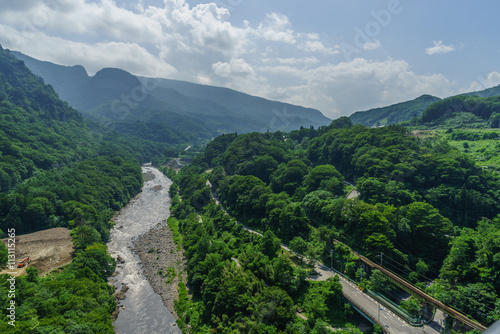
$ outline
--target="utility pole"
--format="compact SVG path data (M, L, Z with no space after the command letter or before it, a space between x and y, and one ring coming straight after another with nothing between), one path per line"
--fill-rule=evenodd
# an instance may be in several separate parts
M381 252L381 259L380 264L382 267L383 263L383 252Z
M382 307L380 303L379 302L378 313L378 321L380 324L380 312L381 310L385 310L386 309Z
M330 250L331 264L331 268L333 268L333 249Z

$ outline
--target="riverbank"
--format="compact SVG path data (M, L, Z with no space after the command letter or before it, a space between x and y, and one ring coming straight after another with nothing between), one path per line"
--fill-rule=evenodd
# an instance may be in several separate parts
M186 282L186 269L187 262L182 252L173 241L173 233L165 222L163 226L153 229L139 238L134 243L134 251L139 257L143 266L143 271L154 290L161 298L164 304L176 319L178 318L174 305L174 301L178 299L178 285L181 279Z

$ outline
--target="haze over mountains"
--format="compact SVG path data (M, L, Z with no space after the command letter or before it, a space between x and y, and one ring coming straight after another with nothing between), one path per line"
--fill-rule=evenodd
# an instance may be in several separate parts
M16 57L24 62L35 74L40 76L57 91L61 98L90 118L113 127L121 133L137 136L150 140L174 143L199 139L209 139L223 133L233 132L274 131L278 130L287 131L302 127L319 126L329 124L331 120L317 110L269 100L235 91L230 89L173 80L138 77L120 69L108 68L103 69L91 77L82 66L63 66L38 60L14 51Z
M38 60L18 52L12 52L18 59L23 60L28 68L52 85L61 98L80 111L87 117L116 130L120 133L154 141L175 144L208 140L222 133L238 132L243 133L258 131L288 131L304 127L328 125L331 121L318 110L269 100L239 92L231 89L160 78L137 77L121 69L111 68L102 69L93 76L89 76L83 66L64 66ZM368 126L382 126L404 122L421 117L429 106L443 99L429 95L423 95L415 99L380 108L356 112L350 116L353 123ZM500 95L500 85L485 90L460 95L469 96L490 97Z

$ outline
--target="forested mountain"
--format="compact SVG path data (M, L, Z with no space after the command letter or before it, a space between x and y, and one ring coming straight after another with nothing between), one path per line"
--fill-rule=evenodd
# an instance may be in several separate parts
M208 144L204 154L196 158L191 165L175 176L174 195L178 190L183 200L174 199L172 212L181 220L179 226L186 239L190 266L189 283L196 287L211 285L211 298L203 289L195 307L200 313L198 325L215 326L227 315L225 326L236 326L240 320L250 329L255 315L214 309L214 298L223 292L227 297L229 292L215 281L232 284L224 280L232 269L228 262L214 270L215 258L238 258L246 273L260 277L270 285L276 284L271 275L275 252L264 258L264 249L253 241L239 241L243 236L213 205L207 180L213 185L224 208L241 222L266 233L271 240L276 236L296 250L329 263L338 261L344 271L361 286L384 294L414 316L420 314L420 302L413 298L405 303L397 299L398 288L376 271L367 274L354 255L333 240L339 240L377 262L382 254L393 270L422 288L427 288L419 280L428 283L429 277L435 279L436 297L489 325L500 316L500 306L497 302L500 290L497 278L500 268L493 255L500 244L498 229L500 206L500 181L497 173L481 169L469 158L440 140L415 136L400 125L373 129L359 125L353 126L348 118L341 118L326 127L263 134L255 133L240 135L230 134L218 137ZM301 293L293 289L294 275L289 273L290 282L280 286L299 306L303 301ZM355 181L360 194L357 199L345 199L349 189L344 180ZM327 316L324 312L313 319L334 323L343 317L339 314ZM462 257L475 268L461 266L454 270ZM193 214L197 211L204 212L202 225ZM333 302L322 300L327 310L335 307ZM211 311L219 314L216 320L203 313ZM221 239L231 245L228 249L219 244ZM245 250L237 245L254 243ZM309 331L315 326L315 322L308 321ZM276 323L267 324L278 327Z
M53 88L44 84L43 79L32 74L28 68L8 51L0 48L0 232L2 238L13 231L18 235L53 227L71 228L75 246L75 257L72 263L42 278L38 276L38 270L30 265L26 270L27 275L16 278L16 326L12 327L5 321L0 324L0 332L8 333L113 333L111 314L116 308L112 287L105 282L114 270L116 263L107 253L105 244L109 239L110 220L114 213L131 200L141 189L142 181L140 162L161 154L165 146L132 138L123 138L106 128L83 118L81 114L59 99ZM6 297L0 299L2 317L7 315L9 283L6 274L0 281L0 293ZM2 267L7 259L5 245L0 242L0 260Z
M151 142L123 138L105 128L84 119L81 114L59 99L52 87L44 84L43 79L32 74L29 69L6 50L0 49L0 151L0 228L5 232L7 227L14 227L20 233L56 226L71 226L73 219L83 219L97 225L103 234L107 234L106 224L113 211L125 204L141 188L141 178L138 164L160 154L165 147Z
M354 112L350 117L354 124L361 124L367 126L384 126L404 122L411 125L415 125L418 119L422 117L422 123L427 126L436 127L474 127L473 122L477 128L491 125L491 119L488 119L492 113L490 104L494 99L487 100L470 98L474 96L485 98L500 96L500 85L480 91L468 93L450 97L441 102L441 99L430 95L423 95L414 100L404 102L385 107L372 109L367 111ZM446 116L439 119L434 115L442 116L446 114ZM438 112L436 110L444 108L445 109ZM489 101L486 104L481 101ZM485 111L480 110L485 107ZM430 111L426 112L429 107ZM431 112L433 116L429 116Z
M354 112L350 117L354 125L355 124L361 124L367 126L384 126L410 120L415 117L420 117L427 107L433 103L439 101L439 98L429 95L423 95L413 100L404 102L385 107L372 109L365 111Z
M482 97L475 95L459 95L442 100L431 105L426 109L418 123L428 127L453 128L477 128L492 127L496 128L500 127L500 96Z
M499 96L500 94L500 85L498 85L493 87L479 91L472 92L463 94L461 95L474 95L482 97L486 97Z
M125 71L117 69L103 69L90 78L81 66L67 67L37 60L20 53L14 52L34 73L44 78L47 83L51 84L64 100L88 117L110 126L121 133L151 140L176 144L210 139L219 134L230 132L241 132L287 130L328 124L330 120L316 110L268 100L248 95L229 89L166 79L138 78Z

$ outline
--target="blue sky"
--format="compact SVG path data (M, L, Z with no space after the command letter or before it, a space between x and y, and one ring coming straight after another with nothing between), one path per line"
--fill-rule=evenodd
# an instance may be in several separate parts
M171 78L232 88L254 95L315 108L332 118L415 98L424 93L445 97L463 92L483 89L500 84L500 22L497 18L500 8L498 1L490 0L477 1L355 0L318 0L309 2L294 0L217 0L213 2L194 0L28 0L20 2L0 0L0 43L4 47L19 51L39 59L66 65L82 64L91 75L103 67L119 67L138 75Z

